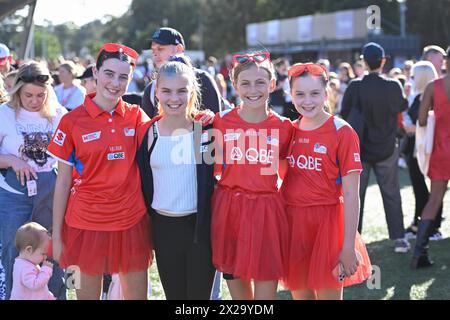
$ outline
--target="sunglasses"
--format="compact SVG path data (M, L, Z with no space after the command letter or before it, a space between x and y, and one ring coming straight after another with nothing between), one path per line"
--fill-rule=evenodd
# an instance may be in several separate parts
M100 55L103 51L110 53L122 53L128 56L134 60L137 60L138 56L138 53L133 49L124 45L119 44L115 43L105 43L100 49L97 59L97 61Z
M327 71L325 67L319 64L309 63L297 63L290 67L288 71L288 75L289 81L292 77L296 77L300 76L306 72L310 73L312 75L317 76L321 76L325 75L325 78L328 82L328 75Z
M256 63L261 63L265 61L270 59L270 53L265 51L251 54L234 55L233 58L233 65L240 64L244 64L248 63L252 61Z
M48 82L50 78L50 76L48 75L23 75L19 77L19 80L26 83L31 83L38 82L44 84Z

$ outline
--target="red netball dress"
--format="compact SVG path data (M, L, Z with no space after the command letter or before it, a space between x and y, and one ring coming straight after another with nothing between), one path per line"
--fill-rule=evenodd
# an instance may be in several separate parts
M450 103L450 99L446 95L444 87L444 79L439 79L434 81L434 101L435 127L432 154L431 152L428 175L431 180L450 180Z
M216 162L220 163L223 155L223 164L221 172L221 178L213 195L212 238L213 262L217 269L240 279L263 281L278 280L284 276L288 245L288 226L284 206L277 187L278 159L285 159L293 130L292 123L287 119L270 112L267 119L259 123L249 123L241 119L238 113L239 107L216 115L214 127L221 131L221 137L216 138L217 146Z
M308 131L301 130L298 126L298 122L294 123L295 132L288 158L289 168L281 189L281 193L286 202L291 238L290 250L288 260L288 273L284 284L291 290L308 289L312 290L327 289L336 289L341 287L361 282L371 276L371 264L364 244L358 233L356 237L356 247L362 258L357 272L351 278L346 278L344 282L339 282L333 274L333 269L339 264L339 255L343 244L344 228L342 177L351 172L362 172L362 167L360 157L359 144L357 136L353 129L344 121L332 115L322 126L314 130Z
M84 104L63 117L48 148L48 153L62 162L73 167L73 182L67 205L62 233L63 249L60 260L61 267L73 265L79 266L82 272L94 275L106 273L128 272L146 269L151 262L152 244L150 234L150 223L141 188L139 171L135 158L137 149L142 138L141 133L149 123L148 118L137 105L130 105L120 100L113 114L103 110L93 102L94 93L86 96Z

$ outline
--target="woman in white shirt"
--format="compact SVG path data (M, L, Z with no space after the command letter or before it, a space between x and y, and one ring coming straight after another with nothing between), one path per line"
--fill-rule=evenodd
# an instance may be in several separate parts
M6 298L8 299L11 292L13 263L18 253L15 247L15 235L18 228L27 222L34 221L49 229L52 225L52 210L53 194L56 178L56 161L46 154L48 144L61 118L67 111L54 100L51 84L52 79L47 68L35 62L29 62L20 67L15 79L10 101L0 106L0 169L2 173L0 177L0 242L3 246L2 261L6 274ZM65 299L65 287L62 281L63 272L59 267L55 266L52 278L48 286L57 298Z
M59 103L68 109L69 111L74 109L83 104L86 92L85 88L79 84L76 80L77 75L76 66L73 62L67 61L59 66L59 78L62 83L54 88L58 99Z

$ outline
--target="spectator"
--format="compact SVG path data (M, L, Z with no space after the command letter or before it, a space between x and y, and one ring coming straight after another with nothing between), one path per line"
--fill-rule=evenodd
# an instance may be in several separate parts
M51 79L48 69L35 62L28 62L19 68L9 102L0 106L0 168L5 169L4 176L0 176L0 241L3 245L1 258L6 274L6 292L8 300L11 292L13 263L18 254L14 244L14 239L17 229L22 225L31 221L37 222L49 230L52 225L52 207L53 195L56 178L56 161L46 154L48 144L61 118L67 111L52 98L54 94L51 85ZM56 264L48 287L58 299L65 299L65 288L62 280L63 272Z
M76 65L72 61L67 61L59 66L59 78L62 83L54 88L54 89L58 99L59 103L68 109L69 111L74 109L81 105L84 101L86 90L80 85L75 81L78 73Z
M428 61L430 61L434 66L438 74L438 78L443 76L443 70L444 58L446 54L445 50L439 46L435 45L430 45L423 48L422 59Z
M409 249L409 244L405 237L405 233L398 175L398 160L399 156L396 137L397 131L397 121L398 113L406 109L408 105L401 86L398 80L388 79L380 75L386 60L384 50L380 45L370 42L363 47L362 56L370 73L361 79L356 79L351 82L343 97L341 116L345 119L349 116L350 108L355 107L357 100L360 106L364 123L364 129L360 137L363 171L361 175L360 194L361 205L358 231L361 233L362 227L365 195L369 180L371 170L373 167L381 192L388 226L389 238L395 240L395 252L406 253Z
M411 123L409 124L405 123L404 126L407 135L403 144L402 150L408 165L408 170L412 185L415 199L415 209L413 222L406 230L406 238L416 238L417 228L421 214L429 198L429 192L425 180L425 178L419 168L417 159L415 155L415 138L416 126L421 98L427 84L429 82L437 78L437 74L433 65L427 61L421 61L413 65L412 72L414 79L414 88L415 96L412 104L407 113ZM432 236L432 240L438 240L439 234L442 239L442 235L435 230Z
M448 94L450 91L450 73L445 76L428 83L424 92L419 111L419 126L427 126L428 111L433 107L435 118L435 127L433 145L428 172L428 176L431 181L431 192L427 203L421 214L421 219L418 226L416 245L411 263L413 269L431 266L433 263L428 256L428 247L429 235L432 231L434 227L434 222L446 192L448 183L450 179L450 117L450 98ZM446 67L448 71L450 67L450 48L448 46L446 54Z
M85 70L82 75L77 78L81 81L81 85L85 88L86 94L88 94L96 91L96 81L94 78L93 73L93 69L94 65L89 65Z
M153 34L151 48L153 55L153 61L155 65L155 69L159 69L162 64L167 61L172 56L185 51L185 43L182 35L177 30L170 28L160 28ZM209 109L214 112L218 112L222 110L220 94L213 78L205 71L195 68L195 72L201 89L201 109ZM154 117L158 111L156 107L157 103L157 99L155 96L155 79L144 90L141 107L150 117Z
M5 44L1 43L0 44L0 75L3 76L10 72L13 59L9 49Z
M15 78L17 74L17 70L13 70L6 74L4 80L4 86L7 92L11 92L14 86L15 82Z
M364 62L363 60L359 59L353 64L353 68L355 76L355 77L360 78L367 74Z

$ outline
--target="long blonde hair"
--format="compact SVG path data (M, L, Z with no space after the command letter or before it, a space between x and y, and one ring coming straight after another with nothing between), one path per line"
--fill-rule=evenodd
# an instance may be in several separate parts
M414 93L423 93L427 84L432 80L437 79L438 77L437 71L432 63L428 61L419 61L412 66L411 74L414 80L414 86L413 84Z
M162 77L169 77L177 75L185 76L189 80L189 85L192 90L192 95L188 103L187 109L187 113L190 120L194 120L194 116L199 112L201 95L200 91L200 87L198 82L193 68L189 60L187 60L188 64L184 61L188 58L185 56L180 56L179 59L173 61L169 61L165 63L159 68L158 73L156 79L156 85L158 86ZM159 114L163 116L163 110L158 101L158 106Z
M41 87L46 88L47 94L46 98L40 111L41 116L47 119L51 122L56 115L56 103L51 101L54 94L51 84L52 82L52 78L49 71L47 67L41 64L34 61L30 61L21 65L15 77L14 82L14 86L9 94L10 98L9 104L15 111L17 116L22 107L23 108L21 99L20 98L20 92L22 88L25 84L30 83ZM28 82L23 81L22 79L25 78L33 79L41 75L47 75L50 79L44 83L38 81Z

